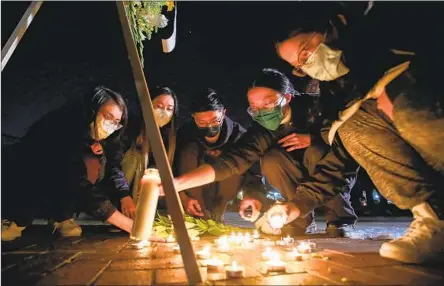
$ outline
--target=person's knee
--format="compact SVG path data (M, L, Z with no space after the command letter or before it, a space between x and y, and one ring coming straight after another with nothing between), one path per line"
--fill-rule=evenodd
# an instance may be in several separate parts
M329 146L325 144L313 144L307 148L304 154L304 164L310 174L312 174L318 161L320 161L325 155L328 152Z
M261 159L261 162L260 162L262 173L266 176L274 171L278 167L283 164L284 159L285 161L285 156L283 153L284 151L277 148L272 148L274 149L270 149Z

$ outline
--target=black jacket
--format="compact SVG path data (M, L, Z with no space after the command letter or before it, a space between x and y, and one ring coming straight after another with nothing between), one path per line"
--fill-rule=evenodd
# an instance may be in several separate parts
M299 105L296 100L292 100L290 104L292 112L292 119L290 123L281 126L275 131L268 130L257 123L253 122L244 135L230 148L224 149L222 153L211 165L215 169L216 177L216 181L222 180L234 174L242 174L251 167L254 163L259 162L261 158L265 155L268 150L274 147L280 147L278 140L292 133L313 134L313 141L320 140L319 130L313 125L307 123L306 116L306 111L301 110L302 105ZM305 149L298 149L289 154L296 160L302 160Z
M83 159L84 155L92 153L90 146L93 142L89 129L91 114L87 107L82 100L74 100L55 110L49 112L32 125L20 143L21 160L28 162L31 172L30 183L48 188L54 188L59 191L72 192L83 200L82 204L86 205L87 211L106 220L116 209L110 202L109 195L119 199L130 195L128 185L121 169L122 150L117 131L106 139L101 141L104 151L103 155L98 156L100 161L105 169L103 183L106 189L90 183L87 178L86 170ZM71 195L67 193L66 197L70 199Z
M241 125L233 121L227 116L225 116L220 136L217 142L210 145L204 140L199 137L197 126L194 122L189 122L180 128L178 132L178 150L177 154L181 153L183 149L188 143L193 142L197 143L199 147L199 165L207 163L212 164L214 160L218 161L220 159L217 158L205 156L205 151L214 150L221 150L222 154L235 147L238 141L242 139L246 131ZM262 182L262 177L259 164L250 164L240 171L235 173L240 175L244 173L244 177L241 186L245 193L246 194L257 198L263 200L259 193L264 193L265 189ZM176 158L176 171L180 163L178 158ZM216 180L219 181L229 177L230 175L224 177Z

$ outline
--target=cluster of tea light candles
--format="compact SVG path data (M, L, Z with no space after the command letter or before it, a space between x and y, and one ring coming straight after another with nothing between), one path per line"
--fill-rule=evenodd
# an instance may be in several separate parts
M229 252L231 248L238 246L242 247L248 244L252 244L253 241L259 239L260 235L256 230L252 235L248 233L244 234L240 233L237 234L233 233L229 236L222 236L216 239L215 242L218 252L224 253ZM267 247L264 252L261 253L261 257L265 264L269 272L281 272L285 271L286 263L280 259L279 253L272 251L270 247ZM224 269L224 263L219 259L211 256L210 247L208 245L195 253L198 259L204 260L204 264L207 266L207 270L213 272L222 272ZM294 261L302 260L302 254L306 254L311 253L316 246L313 242L300 242L296 247L292 248L291 252L286 253L287 260ZM231 265L225 267L226 277L233 278L243 277L245 268L237 263L236 261L232 261ZM294 239L288 236L281 239L277 244L284 245L289 245L295 243ZM176 253L180 253L180 247L177 245L173 248ZM175 241L170 238L166 242L171 242Z

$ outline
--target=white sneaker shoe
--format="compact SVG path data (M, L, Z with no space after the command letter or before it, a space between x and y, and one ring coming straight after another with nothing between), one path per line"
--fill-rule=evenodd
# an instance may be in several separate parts
M413 208L414 215L414 219L407 231L405 235L397 239L383 243L380 249L380 255L384 257L407 263L421 263L432 260L436 260L444 255L444 221L438 219L434 213L430 214L421 210L420 212L416 212Z
M17 238L21 237L22 233L22 231L26 228L24 227L19 227L15 222L7 220L2 220L1 233L1 240L4 241L11 241L16 239Z
M65 237L74 237L81 236L82 232L82 230L80 226L73 220L75 219L69 219L62 222L53 222L54 230L54 232L57 231L59 232L60 236Z

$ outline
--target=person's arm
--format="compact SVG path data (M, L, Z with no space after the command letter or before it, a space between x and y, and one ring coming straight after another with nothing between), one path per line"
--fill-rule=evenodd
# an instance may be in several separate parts
M105 175L111 184L112 189L118 199L121 200L126 197L131 197L129 185L122 170L122 166L123 152L122 146L117 142L111 142L113 141L105 143L105 153L107 162L105 168Z
M124 215L120 212L116 210L110 215L106 221L111 224L129 233L131 233L131 231L133 224L133 220Z
M176 177L177 191L182 191L191 188L207 184L216 181L220 181L234 174L242 174L263 156L273 141L272 137L259 128L251 127L240 140L231 146L228 150L224 150L220 156L215 158L214 162L210 164L205 164L192 171L182 175L177 178Z

